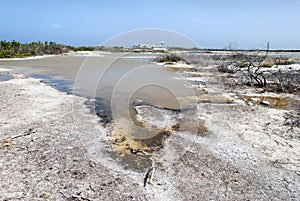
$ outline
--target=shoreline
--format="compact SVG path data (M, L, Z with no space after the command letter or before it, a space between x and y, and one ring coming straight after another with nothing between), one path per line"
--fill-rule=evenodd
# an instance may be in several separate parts
M157 65L166 67L167 68L171 68L180 70L183 69L194 69L195 67L195 66L191 64L187 64L182 62L152 62L152 63Z
M7 72L11 71L11 69L4 68L0 68L0 73Z
M41 55L35 56L21 57L5 58L0 58L0 61L13 61L26 60L41 59L49 57L61 56L65 56L65 54L59 54L55 55Z
M0 61L14 61L31 60L40 59L52 57L70 56L74 56L74 57L78 56L95 57L102 57L107 54L112 54L112 52L106 51L108 52L102 51L79 51L73 52L75 51L71 51L66 53L61 54L45 55L30 56L26 57L22 57L4 58L0 58Z

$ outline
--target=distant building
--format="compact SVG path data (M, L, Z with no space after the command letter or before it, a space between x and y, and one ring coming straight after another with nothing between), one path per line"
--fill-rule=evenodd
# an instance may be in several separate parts
M168 50L165 46L165 44L163 40L162 42L161 40L160 45L152 44L154 45L146 44L142 44L133 46L133 51L136 52L166 52Z

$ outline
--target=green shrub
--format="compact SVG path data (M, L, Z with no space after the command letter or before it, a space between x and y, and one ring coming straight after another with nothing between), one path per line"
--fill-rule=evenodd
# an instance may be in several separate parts
M271 67L275 65L274 63L270 62L262 62L260 65L260 67Z
M294 64L294 61L289 60L285 60L283 61L279 61L274 64L278 65L289 65Z
M155 62L161 62L159 63L166 62L174 62L185 61L184 59L175 54L165 54L167 55L160 56L154 59Z

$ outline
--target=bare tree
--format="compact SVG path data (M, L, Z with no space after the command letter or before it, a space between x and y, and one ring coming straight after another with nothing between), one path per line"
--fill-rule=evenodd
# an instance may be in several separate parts
M243 78L246 78L246 82L252 86L264 87L267 83L265 72L261 70L261 63L268 57L269 51L269 43L267 43L267 47L266 50L254 50L242 51L234 50L234 53L229 60L218 67L219 71L234 73L240 72L243 74Z

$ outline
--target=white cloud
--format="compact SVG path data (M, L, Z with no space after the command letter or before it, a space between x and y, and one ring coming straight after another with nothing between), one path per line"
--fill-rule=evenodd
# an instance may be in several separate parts
M59 24L54 24L53 27L54 28L59 29L57 28L61 28L61 25Z

